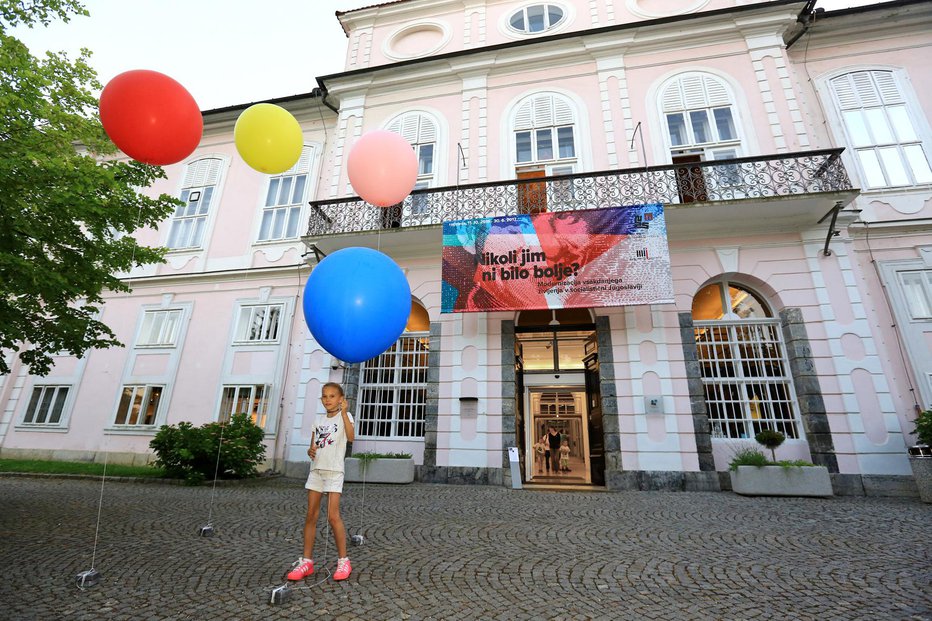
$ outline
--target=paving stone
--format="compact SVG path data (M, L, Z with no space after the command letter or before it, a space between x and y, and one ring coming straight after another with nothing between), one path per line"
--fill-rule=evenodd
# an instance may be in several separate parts
M845 496L827 499L747 498L723 492L549 492L477 486L421 484L403 486L347 485L340 505L349 534L364 534L366 544L348 547L355 571L346 583L326 579L337 557L325 521L321 519L315 555L318 571L302 583L294 584L291 599L278 606L269 605L270 590L284 581L284 572L300 552L305 498L302 479L279 479L219 488L210 507L211 487L194 488L108 480L104 490L95 566L103 575L100 585L81 591L75 587L74 575L91 567L100 481L0 477L0 560L8 578L0 584L0 619L132 620L377 619L627 620L666 619L932 620L932 558L927 540L932 508L916 499ZM197 536L210 511L215 537Z

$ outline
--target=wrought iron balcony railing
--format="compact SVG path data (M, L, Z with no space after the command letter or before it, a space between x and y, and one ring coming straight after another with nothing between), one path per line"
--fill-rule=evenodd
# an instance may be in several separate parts
M312 238L333 234L361 232L395 228L437 225L444 221L551 211L571 211L633 204L658 203L669 205L703 202L758 199L850 190L852 186L840 157L843 148L825 150L606 171L415 190L404 202L389 208L374 207L357 197L312 202L307 236Z

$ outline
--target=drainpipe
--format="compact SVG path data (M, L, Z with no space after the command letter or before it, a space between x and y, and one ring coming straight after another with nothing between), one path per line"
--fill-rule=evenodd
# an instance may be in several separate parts
M798 16L797 21L803 25L802 29L789 40L786 44L785 49L789 49L796 41L806 34L811 26L816 20L817 15L824 13L824 8L813 9L817 0L809 0Z

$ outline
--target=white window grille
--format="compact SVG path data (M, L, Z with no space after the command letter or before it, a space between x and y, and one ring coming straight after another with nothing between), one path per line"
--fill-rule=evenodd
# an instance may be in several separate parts
M176 345L183 311L179 308L169 310L151 310L144 313L141 330L136 345L140 347L172 347Z
M235 339L238 342L256 343L261 342L277 342L279 338L280 324L283 308L283 304L267 304L265 305L254 305L244 306L240 308Z
M222 399L218 416L218 421L222 423L228 422L234 414L247 414L256 425L264 429L268 421L269 399L271 389L269 385L261 384L257 385L223 385Z
M911 111L892 71L874 70L853 72L836 77L830 81L832 93L850 144L854 149L866 186L872 188L906 186L932 182L932 170L915 122L911 117L915 112Z
M61 422L62 413L71 386L51 385L41 385L33 387L33 392L23 418L23 424L58 426Z
M223 161L217 158L206 158L190 163L187 167L180 199L184 204L176 208L170 227L168 239L166 246L170 249L185 249L201 247L213 196L221 174Z
M530 98L521 104L516 110L514 126L515 161L519 167L534 164L544 164L561 167L561 174L574 172L577 155L575 145L575 115L572 105L562 97L550 94L541 94Z
M779 321L775 320L755 320L751 321L695 321L694 328L702 379L713 437L726 438L752 438L764 428L781 432L788 438L799 438L797 406Z
M906 303L911 319L916 320L928 319L932 318L932 270L900 271L898 275L906 299Z
M426 410L429 343L429 332L408 332L396 341L389 350L377 357L364 363L361 368L360 395L356 420L356 433L361 437L423 438Z
M115 420L115 426L147 426L154 427L157 419L159 406L163 390L163 386L147 385L125 385L122 389L122 393Z
M313 157L312 147L305 146L298 161L292 168L278 176L269 179L259 232L258 241L272 241L296 238L299 234L302 210L306 195L310 168Z
M565 14L562 8L554 4L535 4L518 10L509 17L509 26L515 31L527 34L535 34L547 31L556 27L563 21Z

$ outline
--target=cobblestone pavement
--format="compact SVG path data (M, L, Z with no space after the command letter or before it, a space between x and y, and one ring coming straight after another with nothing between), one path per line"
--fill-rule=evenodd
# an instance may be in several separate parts
M364 533L366 544L348 548L355 572L346 582L318 581L336 564L332 541L317 540L318 571L280 605L270 605L268 595L300 552L305 498L301 480L280 479L216 487L212 511L215 537L197 536L210 511L211 488L111 481L105 484L95 564L104 578L99 585L82 591L75 587L75 574L91 568L100 481L0 477L0 619L84 620L429 619L762 619L932 620L932 507L913 499L839 497L828 499L744 498L730 493L596 492L517 491L496 487L415 484L408 486L347 485L341 505L350 534Z

